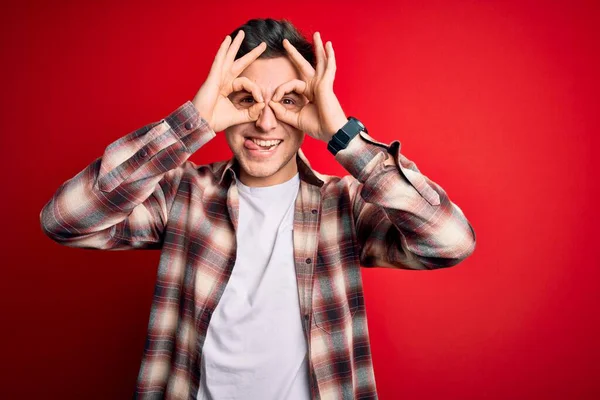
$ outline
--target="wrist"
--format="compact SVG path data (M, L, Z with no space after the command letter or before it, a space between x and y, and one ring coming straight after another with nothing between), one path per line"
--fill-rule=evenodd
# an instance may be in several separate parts
M206 112L201 108L198 105L194 104L195 107L197 112L198 112L199 117L205 121L207 121L206 122L210 128L214 130L213 124L212 121L210 121Z
M332 123L333 130L325 134L325 141L328 143L333 137L348 121L348 119L345 116L336 118L335 123Z

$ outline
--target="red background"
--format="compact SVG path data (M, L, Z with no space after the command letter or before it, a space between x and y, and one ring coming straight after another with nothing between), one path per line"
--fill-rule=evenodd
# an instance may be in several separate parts
M58 186L103 153L105 146L138 127L159 120L193 96L205 78L221 39L237 26L254 17L288 18L308 35L317 30L335 45L338 67L335 90L347 114L361 117L374 137L384 141L401 140L403 153L439 184L463 210L476 230L478 242L475 253L458 267L430 272L371 269L363 272L375 371L381 399L585 399L599 397L599 273L596 198L598 194L597 160L591 155L598 142L599 2L337 2L125 2L35 2L1 5L2 72L2 228L1 329L1 398L127 399L132 395L144 343L159 255L159 251L105 252L61 247L44 236L39 226L39 212ZM346 174L322 143L308 138L303 148L316 169L326 174ZM221 134L190 158L197 163L208 163L231 156Z

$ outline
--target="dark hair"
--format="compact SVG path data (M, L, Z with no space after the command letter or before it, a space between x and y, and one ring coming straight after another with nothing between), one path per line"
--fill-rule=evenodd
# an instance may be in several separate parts
M269 18L266 19L252 19L248 21L243 25L235 29L230 35L234 39L239 30L243 30L245 34L244 39L239 49L235 59L242 57L264 41L267 45L267 49L263 52L259 58L273 58L287 56L287 52L282 42L285 37L314 68L315 62L314 47L297 29L292 23L286 20L276 20Z

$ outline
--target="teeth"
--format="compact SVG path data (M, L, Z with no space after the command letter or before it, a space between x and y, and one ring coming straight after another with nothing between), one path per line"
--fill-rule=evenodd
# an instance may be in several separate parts
M256 144L265 147L269 147L277 145L282 141L280 140L270 140L264 141L266 140L250 139Z

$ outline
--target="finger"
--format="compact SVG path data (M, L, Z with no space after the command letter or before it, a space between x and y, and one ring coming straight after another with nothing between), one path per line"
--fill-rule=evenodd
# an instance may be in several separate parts
M255 121L258 119L261 113L265 106L265 103L257 103L247 109L239 110L231 114L230 113L231 118L228 123L228 126L232 126L244 123Z
M324 74L324 78L328 79L332 84L334 80L337 67L336 66L336 60L332 44L329 40L326 44L327 58L327 64L326 69Z
M231 71L234 77L236 77L249 65L254 61L266 50L267 46L265 42L261 42L260 44L251 51L235 61L231 67Z
M272 101L279 102L284 95L288 93L293 92L304 95L306 90L307 86L306 82L296 79L286 82L278 87L272 97Z
M246 110L239 110L243 112L243 121L241 122L245 122L256 121L259 117L262 111L266 105L265 103L257 103L252 106Z
M276 118L281 121L297 128L298 126L298 113L292 111L286 108L281 104L274 101L269 101L269 105L275 114Z
M314 76L315 72L314 68L311 65L298 51L287 39L284 39L283 42L284 47L288 53L292 61L303 75L307 77L311 77Z
M237 77L232 83L233 91L238 91L245 90L250 93L251 93L255 100L259 102L265 102L259 88L256 84L246 77Z
M231 45L228 49L223 66L224 69L229 70L231 65L232 64L244 38L245 34L244 30L239 30Z
M224 61L227 50L228 49L232 39L228 34L221 44L218 50L210 70L209 73L209 78L215 75L219 75L220 71L222 70L222 66Z
M316 61L316 74L318 77L322 76L324 69L325 71L326 60L326 56L325 51L323 47L323 43L319 32L315 32L313 39L315 47Z

